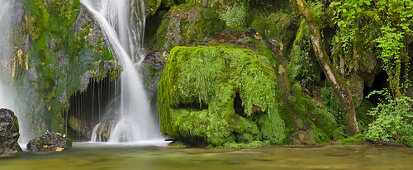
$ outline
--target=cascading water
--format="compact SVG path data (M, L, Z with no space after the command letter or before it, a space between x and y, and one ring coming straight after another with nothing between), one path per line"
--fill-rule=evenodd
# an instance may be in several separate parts
M14 2L13 0L0 0L0 71L1 69L0 76L0 108L6 108L14 111L15 115L18 117L20 129L20 135L19 142L23 149L30 138L28 127L28 126L23 115L19 114L21 111L19 110L16 102L17 98L16 92L10 80L11 70L11 48L10 44L11 26L11 18L12 10Z
M150 106L143 86L133 61L143 60L143 39L145 18L144 11L144 4L143 0L81 0L81 3L87 8L97 21L109 40L110 44L116 55L123 65L123 71L121 74L121 84L120 105L116 112L119 117L116 124L111 129L110 136L107 142L114 143L124 142L133 143L144 143L144 141L158 141L163 140L159 130L159 127L154 119L150 110ZM93 129L92 142L100 142L98 125Z

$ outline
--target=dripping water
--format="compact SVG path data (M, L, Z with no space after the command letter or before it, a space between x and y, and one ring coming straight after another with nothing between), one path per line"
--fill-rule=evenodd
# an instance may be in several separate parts
M157 121L153 118L148 100L142 83L136 68L144 58L143 39L145 23L144 6L143 0L81 0L81 2L91 13L98 22L101 28L106 35L116 55L121 62L123 67L120 78L120 105L114 104L117 116L117 121L110 129L110 136L108 140L109 143L141 143L145 141L163 141ZM100 122L93 130L92 138L92 142L97 142L101 141L100 136L102 129L97 128L104 122Z

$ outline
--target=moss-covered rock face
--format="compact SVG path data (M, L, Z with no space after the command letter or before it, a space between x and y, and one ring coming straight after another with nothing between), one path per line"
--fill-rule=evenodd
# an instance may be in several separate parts
M213 10L207 7L203 6L199 4L182 4L184 5L173 6L165 16L157 32L156 39L154 46L154 50L162 52L166 51L169 52L173 47L181 45L188 45L196 43L203 40L206 37L214 33L222 31L225 27L225 23L221 20L219 18L218 14Z
M161 131L175 138L197 144L210 144L214 146L241 147L269 144L282 144L286 137L284 122L278 111L278 104L279 98L276 91L276 75L267 58L248 49L221 47L175 47L172 51L166 67L159 83L158 104L160 112Z
M219 34L215 34L206 38L203 42L200 42L201 45L206 46L223 46L239 48L243 48L250 49L257 53L265 56L275 68L275 65L278 59L271 49L268 45L268 44L258 33L253 30L248 30L250 31L231 31Z
M319 83L321 80L321 75L323 72L317 61L316 57L312 49L309 34L309 30L306 21L302 19L302 21L296 35L296 37L293 43L291 51L291 57L287 72L288 77L292 80L290 81L299 83L303 87L307 86L311 84Z
M70 107L69 99L75 92L85 90L87 87L90 79L100 80L109 75L111 75L116 78L118 67L117 61L113 55L105 37L91 16L86 10L82 9L79 1L67 0L51 0L47 1L39 0L27 0L23 1L16 1L24 11L22 15L15 15L18 19L19 23L14 24L13 29L12 43L14 51L14 55L12 58L12 78L15 82L19 91L23 97L19 103L23 103L28 104L21 108L27 113L33 124L35 134L48 129L59 132L63 132L63 113Z

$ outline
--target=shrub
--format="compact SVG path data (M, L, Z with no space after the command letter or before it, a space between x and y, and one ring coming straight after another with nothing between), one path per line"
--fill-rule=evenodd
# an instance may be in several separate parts
M375 140L389 141L393 141L404 145L413 146L413 127L412 120L413 116L412 111L411 104L413 101L410 97L405 96L397 97L393 98L388 91L375 91L371 93L368 97L374 94L384 95L386 101L381 101L378 105L369 112L369 115L373 116L377 119L372 123L370 124L366 136Z

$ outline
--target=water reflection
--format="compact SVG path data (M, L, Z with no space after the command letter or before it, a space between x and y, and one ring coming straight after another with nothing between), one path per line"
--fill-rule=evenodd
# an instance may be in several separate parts
M413 150L409 148L389 147L357 146L328 146L313 148L297 148L271 147L255 149L236 150L228 149L181 148L130 146L98 145L84 144L76 144L73 150L68 152L43 154L24 153L21 157L14 159L0 160L0 169L55 169L59 167L66 169L173 169L272 169L276 168L289 169L411 169L413 162Z

